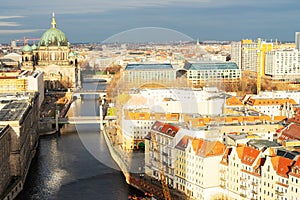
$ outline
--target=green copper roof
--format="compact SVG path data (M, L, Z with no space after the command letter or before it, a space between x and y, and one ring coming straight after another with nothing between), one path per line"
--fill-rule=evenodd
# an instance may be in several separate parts
M75 56L74 52L70 52L69 55L69 57L74 57Z
M231 70L229 69L235 70L239 69L235 62L201 62L193 63L187 62L184 67L185 69L190 70Z
M69 46L69 44L66 35L60 30L56 28L56 23L54 14L53 12L52 20L51 25L52 23L52 28L51 28L44 33L41 38L39 42L39 46Z
M162 70L171 69L169 70L173 69L173 66L170 64L163 64L165 63L159 64L144 64L140 63L142 64L127 64L127 65L125 69L126 70Z
M32 50L32 48L27 44L23 47L22 52L31 52Z
M67 38L64 33L60 30L56 28L51 28L45 32L42 36L39 42L39 46L68 46L68 42Z
M31 46L32 50L36 50L37 48L38 47L34 44Z

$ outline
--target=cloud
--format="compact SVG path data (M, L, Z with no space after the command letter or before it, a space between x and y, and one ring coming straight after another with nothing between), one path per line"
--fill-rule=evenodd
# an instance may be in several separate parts
M6 26L11 26L9 27L14 26L19 26L21 25L15 22L1 22L0 20L0 27L3 26L1 27Z
M25 16L0 16L0 19L7 19L18 18L22 18Z
M41 31L45 31L45 29L20 29L18 30L0 30L0 34L13 34L28 33L37 32Z

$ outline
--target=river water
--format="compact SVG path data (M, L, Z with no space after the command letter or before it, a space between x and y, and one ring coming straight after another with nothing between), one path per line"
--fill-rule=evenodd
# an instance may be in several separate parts
M139 191L126 184L123 174L120 172L110 156L103 136L100 132L99 125L95 124L91 125L66 125L63 129L60 135L45 136L40 139L40 143L35 157L32 163L24 186L24 190L18 195L17 200L46 199L63 199L82 200L80 199L121 200L128 199L128 196L134 194L141 195ZM83 100L77 100L72 107L75 115L90 116L99 112L97 99L91 95L86 95ZM96 87L102 88L106 85L100 85L90 83L83 86L87 89L92 89Z

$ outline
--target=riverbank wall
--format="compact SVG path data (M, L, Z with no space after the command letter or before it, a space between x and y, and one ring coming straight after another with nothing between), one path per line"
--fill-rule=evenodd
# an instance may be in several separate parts
M104 128L102 132L103 134L111 156L115 162L120 168L125 177L126 181L126 183L130 185L143 192L149 196L153 196L155 200L156 199L164 199L164 196L161 183L158 181L144 174L141 176L137 173L130 173L130 171L128 165L125 160L121 155L122 154L114 145L105 127ZM187 198L184 194L180 193L180 192L170 188L171 196L172 194L172 199L181 200L186 200Z
M114 147L111 141L111 140L108 135L105 126L104 129L102 131L106 143L111 156L117 165L118 165L125 177L127 185L128 184L130 184L130 173L127 166L125 165L127 164L122 161L122 157L117 151Z

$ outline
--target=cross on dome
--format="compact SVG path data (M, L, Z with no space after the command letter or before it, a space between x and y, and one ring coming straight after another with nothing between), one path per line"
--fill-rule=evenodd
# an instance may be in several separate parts
M56 28L55 14L53 11L52 16L52 20L51 25L52 23L52 28Z

